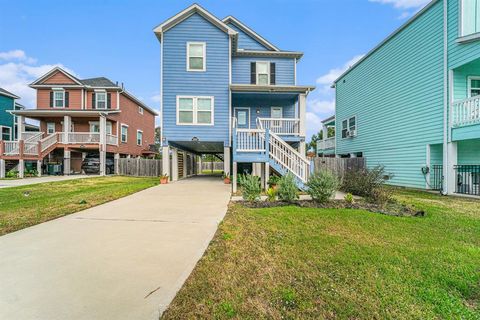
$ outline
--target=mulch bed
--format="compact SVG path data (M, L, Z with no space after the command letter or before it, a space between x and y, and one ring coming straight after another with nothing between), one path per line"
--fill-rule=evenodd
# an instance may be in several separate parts
M279 201L269 202L271 201L255 201L257 202L239 201L244 206L250 208L270 208L288 206L294 206L310 208L335 209L359 209L391 216L404 217L424 217L426 213L422 210L420 210L411 205L407 205L397 202L392 202L382 206L374 203L370 203L363 200L358 200L353 203L348 203L343 200L336 200L321 204L310 200L301 200L290 203Z

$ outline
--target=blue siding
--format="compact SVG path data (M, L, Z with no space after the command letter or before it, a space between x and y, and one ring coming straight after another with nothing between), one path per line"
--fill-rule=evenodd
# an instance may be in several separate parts
M233 23L229 23L228 25L233 29L238 32L238 48L242 49L251 50L264 51L268 51L268 48L267 48L242 30Z
M251 62L260 61L265 61L274 62L276 67L276 85L295 85L295 59L291 58L255 57L233 57L232 62L232 82L235 84L250 84L250 68Z
M163 45L163 136L170 141L191 141L192 137L196 137L203 141L212 141L228 143L229 132L229 36L196 13L164 33L162 40ZM214 96L215 101L214 112L214 126L176 126L176 95L183 95ZM190 41L197 41L206 42L207 59L206 64L206 72L186 72L186 44Z
M11 128L11 134L12 136L14 132L14 122L13 115L5 111L8 110L13 110L14 108L14 100L13 98L0 95L0 126L6 126ZM14 139L11 135L10 139ZM0 141L1 139L1 134L0 136Z

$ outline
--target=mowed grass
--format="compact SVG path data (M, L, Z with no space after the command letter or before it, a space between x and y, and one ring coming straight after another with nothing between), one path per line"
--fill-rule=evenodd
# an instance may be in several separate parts
M423 218L387 216L360 210L341 210L288 207L263 209L248 209L236 204L232 206L205 254L164 315L164 319L385 319L480 319L480 201L452 198L415 191L395 191L398 199L426 210L427 216Z
M33 185L0 189L0 235L8 233L85 209L119 198L156 185L160 182L158 178L141 178L113 176L115 177L103 177L89 178L38 184Z

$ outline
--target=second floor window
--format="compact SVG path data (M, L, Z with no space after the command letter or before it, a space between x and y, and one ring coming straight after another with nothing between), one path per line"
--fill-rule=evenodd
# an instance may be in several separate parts
M177 97L177 124L186 125L212 125L213 123L214 114L213 110L214 108L214 104L213 97Z
M354 116L355 117L351 117L342 121L342 129L341 134L342 138L348 138L356 136L356 117Z
M142 107L139 106L138 108L138 112L143 115L143 111L144 111Z
M257 62L256 64L257 76L257 84L260 85L269 85L270 83L269 64L268 62Z
M57 108L64 108L65 106L65 92L63 91L55 91L53 92L54 100L54 107Z
M107 105L107 93L105 92L96 92L95 95L95 103L94 108L97 109L106 109Z
M187 42L187 71L206 71L206 44L203 42Z
M137 145L140 146L142 145L143 137L143 132L139 130L137 130Z
M121 141L122 143L126 143L128 138L128 126L124 125L122 125L121 128Z
M468 96L471 97L477 96L480 95L480 77L470 77L469 80L469 89Z
M466 36L474 34L480 32L480 0L461 0L461 36Z
M9 127L4 126L0 126L1 130L1 135L0 140L9 141L11 140L11 128Z

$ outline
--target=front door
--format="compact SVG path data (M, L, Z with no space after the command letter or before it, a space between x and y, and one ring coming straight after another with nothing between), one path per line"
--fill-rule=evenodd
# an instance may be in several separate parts
M243 129L247 129L250 128L250 122L249 124L250 118L250 112L249 108L235 108L235 116L237 120L237 128Z

